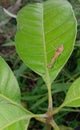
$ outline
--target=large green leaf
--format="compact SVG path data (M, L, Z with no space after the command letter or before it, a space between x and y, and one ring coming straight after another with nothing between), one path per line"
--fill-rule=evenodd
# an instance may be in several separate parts
M17 102L20 102L20 96L21 98L19 86L17 81L14 75L9 67L6 63L2 58L1 56L0 58L0 94L2 94L11 99Z
M25 130L25 126L26 128L27 129L29 122L31 118L32 116L33 118L33 114L23 108L20 104L20 90L16 79L11 70L4 60L0 57L0 130ZM18 102L19 104L16 103Z
M50 81L52 82L60 71L68 59L73 49L75 39L76 31L76 21L71 5L65 0L49 0L47 1L39 3L31 4L21 9L19 13L18 14L17 19L18 25L17 23L18 29L15 40L16 44L15 43L17 51L21 58L25 63L28 67L29 67L34 71L43 77L43 78L47 83L47 81L50 76ZM49 69L48 66L50 64L51 60L52 57L58 47L60 46L62 45L64 46L64 50L60 56L56 60L52 69Z
M76 107L80 107L80 78L78 78L71 86L68 91L66 97L62 106Z

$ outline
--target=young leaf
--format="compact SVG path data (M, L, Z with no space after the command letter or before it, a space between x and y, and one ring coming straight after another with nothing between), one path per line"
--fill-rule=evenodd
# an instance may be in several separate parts
M3 59L4 58L0 57L0 94L4 95L9 98L17 102L20 102L20 98L21 98L19 86L17 81L14 75L9 67Z
M63 106L76 107L80 107L80 78L78 78L71 86L68 91L66 97L64 101Z
M18 25L17 23L18 29L15 40L16 44L15 43L17 51L21 58L25 63L28 67L29 67L34 71L43 77L43 79L47 82L49 76L51 82L54 80L64 65L67 61L73 49L75 39L76 31L76 21L71 5L65 0L47 0L47 1L39 3L31 4L27 5L26 7L22 8L18 14L17 19ZM60 55L57 58L54 63L52 69L48 68L49 63L50 65L51 60L59 46L63 46L64 48L64 49Z

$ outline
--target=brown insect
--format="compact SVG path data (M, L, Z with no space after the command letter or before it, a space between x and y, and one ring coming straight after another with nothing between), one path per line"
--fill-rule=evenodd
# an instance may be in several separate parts
M50 68L50 70L53 66L55 62L55 61L58 57L63 51L64 50L64 46L62 45L58 47L53 56L49 65L48 64L48 68Z

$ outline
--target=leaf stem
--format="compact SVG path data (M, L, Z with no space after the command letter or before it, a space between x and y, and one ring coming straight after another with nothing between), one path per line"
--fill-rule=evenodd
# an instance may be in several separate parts
M48 109L52 111L53 105L52 106L53 102L52 104L52 98L51 89L51 85L49 83L48 88L48 96L49 100L48 98L49 102L48 100L49 104Z
M60 130L60 128L59 128L54 120L52 120L50 124L51 124L51 125L54 129L55 130Z
M53 110L52 114L53 112L53 115L57 114L62 108L63 106L64 108L64 104L61 105L57 108L54 110Z
M48 71L47 72L47 81L48 95L48 109L46 114L48 118L47 117L46 124L46 128L47 130L51 130L51 124L50 123L53 118L53 113L52 115L53 107L52 99L51 86L50 79Z

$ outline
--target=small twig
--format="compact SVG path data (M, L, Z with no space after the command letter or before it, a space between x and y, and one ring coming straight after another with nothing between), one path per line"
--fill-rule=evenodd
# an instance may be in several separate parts
M11 17L16 18L15 12L16 13L18 11L22 4L22 0L17 0L14 6L12 6L7 9L3 8L4 12L7 14L9 19L11 19Z
M4 8L3 7L4 12L9 16L14 18L18 17L17 16L11 13L7 10Z

